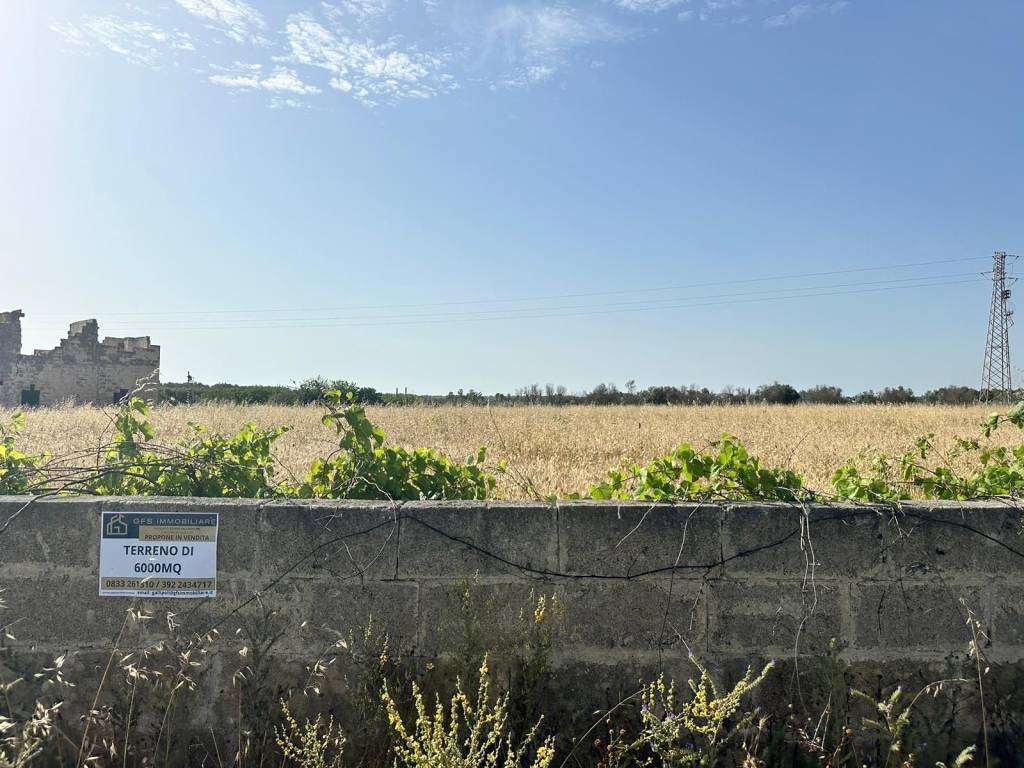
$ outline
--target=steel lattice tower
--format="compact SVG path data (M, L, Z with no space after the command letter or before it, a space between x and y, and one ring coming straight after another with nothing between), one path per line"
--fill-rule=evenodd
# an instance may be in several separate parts
M992 275L993 286L981 387L981 397L982 401L995 400L1009 401L1012 391L1009 342L1009 328L1012 324L1012 312L1008 306L1011 291L1007 287L1006 267L1007 253L1000 251L994 253Z

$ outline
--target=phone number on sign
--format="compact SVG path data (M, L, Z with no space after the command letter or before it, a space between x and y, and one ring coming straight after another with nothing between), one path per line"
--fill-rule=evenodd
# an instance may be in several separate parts
M138 589L151 591L212 590L216 585L216 579L145 579L123 578L104 578L102 582L102 589Z

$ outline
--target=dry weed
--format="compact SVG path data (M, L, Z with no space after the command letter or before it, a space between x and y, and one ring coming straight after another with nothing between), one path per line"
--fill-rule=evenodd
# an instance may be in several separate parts
M804 476L810 488L828 489L833 469L862 452L903 452L921 434L934 431L939 447L950 447L954 435L977 436L979 423L993 408L982 406L746 406L525 406L488 408L476 406L402 407L367 408L368 416L388 433L390 441L407 447L430 446L459 459L486 445L491 459L507 459L512 471L499 478L498 494L503 497L525 497L524 485L530 481L542 495L584 491L612 467L664 454L681 442L702 446L726 432L735 434L769 465L787 465ZM232 432L249 420L261 426L288 425L293 428L276 443L275 452L283 468L301 478L313 458L337 449L336 436L321 424L319 407L259 405L204 404L155 407L152 418L160 442L171 442L189 433L189 422L199 422L214 431ZM26 430L18 445L27 452L48 451L56 455L98 446L109 427L109 411L84 405L28 411ZM1005 443L1020 439L1012 430L994 435ZM11 414L0 412L0 420Z

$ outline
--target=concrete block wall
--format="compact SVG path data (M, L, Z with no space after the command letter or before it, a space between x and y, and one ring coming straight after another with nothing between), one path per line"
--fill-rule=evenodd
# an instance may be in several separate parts
M170 609L189 632L216 626L227 635L255 609L272 611L283 630L272 651L284 670L310 655L311 645L300 626L352 628L373 620L387 629L396 652L429 659L451 657L463 641L462 592L468 581L495 613L483 628L497 638L533 593L557 594L566 609L554 664L579 712L590 714L659 671L686 677L691 651L728 677L749 663L772 657L790 665L822 659L835 642L842 663L879 686L888 669L922 683L967 665L967 609L975 613L987 637L984 650L993 668L993 693L1018 720L1024 711L1024 547L1021 512L1008 502L907 504L902 510L836 505L801 507L768 504L664 505L599 503L307 502L183 499L44 499L27 506L22 496L0 499L0 564L0 587L6 588L7 619L18 617L14 641L2 641L7 653L70 653L99 669L132 601L97 596L100 511L220 511L218 597L205 601L145 601L141 606L154 615ZM141 645L162 634L161 621L129 642ZM793 691L781 682L763 695L780 699ZM952 733L972 733L968 711ZM214 680L210 690L225 690L227 680ZM786 701L765 701L768 708L785 708Z

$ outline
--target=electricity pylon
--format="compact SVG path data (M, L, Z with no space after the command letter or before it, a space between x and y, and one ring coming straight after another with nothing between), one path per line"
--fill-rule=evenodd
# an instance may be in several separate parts
M1012 324L1012 310L1007 306L1012 292L1007 287L1006 267L1007 253L999 251L994 254L992 274L993 286L981 387L981 400L986 401L998 400L1006 402L1010 400L1012 393L1009 341L1009 329Z

